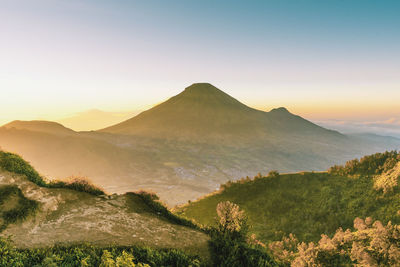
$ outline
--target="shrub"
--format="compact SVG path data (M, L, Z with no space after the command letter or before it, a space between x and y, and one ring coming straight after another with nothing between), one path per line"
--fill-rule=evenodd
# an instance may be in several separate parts
M375 177L374 184L374 188L377 190L382 190L384 194L391 192L393 192L398 185L398 181L400 177L400 162L398 162L395 167L384 173Z
M226 202L222 202L217 205L217 213L219 218L217 218L217 228L214 228L210 233L211 237L210 244L210 252L214 266L267 266L275 266L276 264L267 252L263 250L263 246L260 246L260 242L256 241L254 237L248 239L248 229L246 217L243 211L235 204L228 201Z
M12 244L10 240L11 239L8 239L0 238L0 266L13 266L17 267L24 266L24 254L19 252Z
M72 267L93 266L107 266L111 267L134 266L140 267L151 266L198 266L203 265L198 257L194 256L190 256L178 250L172 249L153 249L145 247L129 246L121 246L99 247L91 245L55 246L42 248L24 249L16 249L9 239L0 238L0 266L31 266L35 267L44 266L67 266Z
M383 225L380 221L374 221L369 217L364 220L357 217L354 221L354 232L349 229L344 231L340 227L331 239L326 235L322 235L319 243L298 243L297 239L290 239L290 246L285 246L286 242L285 240L272 243L269 247L277 259L283 263L291 263L292 266L348 266L352 265L361 266L400 266L400 225L393 225L390 221L387 225Z
M66 180L60 180L52 181L46 185L48 186L46 187L53 188L65 188L70 189L81 192L85 192L94 195L103 195L105 194L104 190L97 186L96 186L86 178L78 177L72 177Z

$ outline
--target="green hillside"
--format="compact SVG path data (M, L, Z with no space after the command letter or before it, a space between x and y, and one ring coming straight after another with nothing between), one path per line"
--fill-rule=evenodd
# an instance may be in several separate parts
M400 165L396 165L400 158L396 152L386 152L388 153L377 154L348 162L345 166L335 166L328 172L314 173L306 172L291 174L282 174L272 173L266 177L256 177L252 179L243 179L239 181L226 183L220 191L176 209L177 213L205 225L214 225L216 215L215 208L220 201L230 201L239 205L248 215L249 224L252 225L251 232L255 233L260 240L264 242L279 240L285 235L292 233L296 235L300 241L318 241L321 234L333 235L338 227L351 228L355 217L364 218L368 216L386 223L390 221L396 224L400 223L398 212L400 205L400 191L397 185Z

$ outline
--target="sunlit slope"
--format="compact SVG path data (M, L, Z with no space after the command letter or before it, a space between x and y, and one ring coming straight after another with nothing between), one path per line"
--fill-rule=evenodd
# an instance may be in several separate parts
M381 160L376 157L368 161L364 160L360 168L352 163L347 165L349 171L354 168L353 172L339 172L335 171L320 173L312 173L308 172L292 174L272 175L239 182L226 184L223 190L177 209L177 213L193 219L202 224L209 225L214 224L216 215L215 208L219 202L228 200L237 204L246 211L251 225L253 225L252 231L263 241L280 240L281 236L293 233L302 241L318 241L321 234L332 234L340 227L351 228L355 217L370 217L386 222L399 223L400 191L398 184L400 170L398 164L390 163L385 165L386 159ZM383 188L387 188L388 184L392 186L384 192ZM400 157L395 157L395 162L399 161Z
M9 188L14 188L10 194L6 195L6 202L2 201L4 194L0 198L0 215L12 210L16 211L17 218L1 229L1 236L12 236L12 239L18 247L41 247L56 244L71 244L87 242L99 245L144 245L157 248L177 248L198 254L206 255L208 237L197 230L179 225L152 210L141 198L134 194L94 196L88 193L62 188L49 188L41 187L28 180L26 176L8 172L0 168L0 193ZM21 213L23 206L31 207L29 212Z

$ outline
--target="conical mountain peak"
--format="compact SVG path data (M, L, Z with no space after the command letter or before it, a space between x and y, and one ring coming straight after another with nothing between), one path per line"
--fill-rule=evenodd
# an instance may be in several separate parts
M185 88L184 92L189 93L205 93L203 94L210 93L223 93L223 92L211 84L209 83L195 83Z
M195 83L188 87L182 92L168 101L163 104L170 105L188 105L187 108L191 107L204 108L212 106L212 109L227 108L232 108L247 109L248 107L237 100L216 87L209 83Z
M274 113L289 114L291 113L286 109L288 108L282 107L278 107L280 108L275 108L270 111L270 112Z

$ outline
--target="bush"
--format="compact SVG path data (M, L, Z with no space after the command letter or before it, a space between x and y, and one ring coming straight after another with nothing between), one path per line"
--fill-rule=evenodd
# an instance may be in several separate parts
M13 266L17 267L24 266L24 264L25 258L23 253L21 253L14 247L9 239L0 238L0 266Z
M104 190L90 182L87 178L76 177L72 177L64 181L59 180L53 181L47 184L47 187L52 188L65 188L70 189L81 192L85 192L94 195L103 195L105 194Z
M344 231L340 227L331 238L326 235L321 235L321 240L317 243L300 243L292 235L289 243L287 238L282 241L275 242L270 244L270 248L276 258L283 263L295 266L400 266L400 225L393 225L390 221L387 225L383 225L380 221L374 221L369 217L364 220L357 217L354 221L354 232L349 229Z
M121 246L99 247L91 245L55 246L43 248L25 249L16 249L9 239L0 238L0 266L38 266L67 266L71 267L94 266L108 266L112 267L135 266L141 267L148 266L203 266L199 258L195 256L191 256L187 255L181 251L173 249L160 249L158 250L145 247L129 246Z

